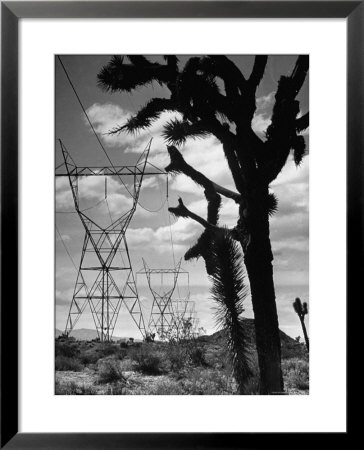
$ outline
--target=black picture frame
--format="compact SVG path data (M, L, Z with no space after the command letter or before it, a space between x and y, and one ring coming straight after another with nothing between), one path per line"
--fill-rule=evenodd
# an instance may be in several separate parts
M297 441L297 434L243 433L182 433L75 433L52 434L46 433L18 433L18 301L18 153L18 23L21 18L242 18L347 18L347 24L347 181L347 301L359 292L359 282L364 269L363 258L363 183L361 175L363 168L364 126L364 1L241 1L109 1L80 2L75 1L1 2L1 323L1 448L12 449L104 449L126 449L149 448L155 449L210 448L218 449L270 447L276 439L282 447ZM311 433L304 433L299 438L299 445L307 445L312 437ZM346 433L336 433L335 442L348 438L350 429L349 424ZM317 446L328 437L324 434L316 434L313 439Z

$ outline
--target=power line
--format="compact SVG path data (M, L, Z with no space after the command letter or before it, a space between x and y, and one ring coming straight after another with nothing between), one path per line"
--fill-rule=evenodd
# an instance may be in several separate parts
M112 168L116 171L116 169L102 143L91 121L71 79L59 55L56 55L59 61L70 85L75 95L86 118L101 148L108 160ZM170 233L170 237L172 252L174 266L176 266L175 257L174 247L172 233L170 214L168 214L169 225ZM168 187L166 197L166 198L161 207L154 211L150 210L142 205L140 203L138 199L137 202L143 209L151 213L160 211L164 206L166 202L169 209L168 192ZM118 177L125 188L134 199L136 197L130 192L128 188L119 175ZM108 203L106 198L106 202L109 210ZM151 133L147 130L151 137L152 137ZM168 185L168 176L167 178L167 187ZM111 217L110 211L109 209L110 219ZM132 102L131 98L128 99ZM91 209L91 207L87 209Z
M90 210L97 207L99 205L105 200L103 199L102 199L99 201L94 205L84 209L80 211L82 213L86 211ZM75 211L56 211L56 213L61 214L76 214L79 212Z
M64 247L66 252L70 259L76 271L78 272L78 269L67 247L61 234L58 229L57 225L55 225L56 229L57 232Z
M59 55L57 55L59 61L62 67L72 89L77 99L88 122L100 146L114 170L116 170L113 164L96 131L93 125L79 96L73 83ZM137 203L145 210L151 213L159 212L164 206L165 202L156 210L151 210L142 205L138 199ZM126 184L124 183L119 174L119 179L129 194L134 198L136 197L132 194L129 190ZM153 137L149 130L147 130L152 139ZM151 163L149 163L152 167L158 168ZM130 97L127 98L131 101ZM59 165L56 169L60 167ZM133 104L134 110L135 108Z
M69 82L70 85L78 101L87 120L100 146L108 160L113 169L116 170L99 137L89 117L77 92L75 87L72 82L68 73L59 55L57 55L57 57ZM134 196L129 190L126 185L122 180L120 175L119 174L119 178L121 182L130 195L134 198Z

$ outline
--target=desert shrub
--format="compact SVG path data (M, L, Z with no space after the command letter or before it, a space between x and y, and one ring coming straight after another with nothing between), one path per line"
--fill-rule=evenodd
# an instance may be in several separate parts
M204 349L198 346L194 346L194 347L190 349L189 354L192 364L196 365L197 366L207 366L208 364L205 357L205 353Z
M125 348L118 348L117 352L115 353L115 357L121 361L122 360L128 355L128 350Z
M289 341L284 343L281 348L281 354L282 360L298 358L308 360L308 354L307 349L304 343L299 343L295 341Z
M80 356L79 354L79 359L82 363L83 364L87 366L87 365L96 364L97 362L101 357L101 355L97 352L96 352L92 349L88 350L84 351L86 352L81 352Z
M187 350L183 345L176 343L176 344L170 342L166 348L166 359L169 361L171 369L174 371L181 371L188 363L189 356Z
M151 390L150 389L149 395L184 395L185 393L182 386L177 382L173 380L161 380L156 383Z
M128 358L124 358L124 359L120 361L120 366L122 371L126 372L127 371L133 371L134 369L134 364L135 364L132 360Z
M98 369L98 382L102 384L105 383L115 383L121 381L126 381L122 373L119 362L114 359L108 358L99 362Z
M308 361L302 360L297 358L293 358L288 360L282 361L282 370L285 383L288 388L294 388L300 390L309 390L309 365Z
M136 363L135 368L139 371L146 374L153 375L157 375L165 371L164 356L163 352L158 350L154 349L153 344L148 344L137 347L132 347L129 352L129 357Z
M228 376L226 373L219 371L209 369L207 370L202 370L194 369L191 373L188 379L183 380L180 382L186 394L191 395L217 395L234 394L236 391L236 387L233 378Z
M115 354L117 354L120 348L119 346L110 342L104 342L98 346L97 350L102 356L103 357L109 356Z
M75 382L61 383L57 380L56 379L55 388L55 394L58 395L96 395L96 390L91 386L83 385L79 385Z
M62 356L70 358L72 358L76 357L79 353L79 347L77 343L71 340L56 340L55 343L55 353L56 357L58 356Z
M56 356L55 361L55 369L59 371L80 371L84 370L82 365L78 359L64 356Z
M124 395L126 394L126 390L124 382L123 384L116 383L118 384L112 385L110 385L107 390L106 395Z
M83 364L88 365L96 364L100 359L107 357L113 357L116 359L122 360L126 356L127 352L127 349L122 349L117 345L110 343L101 343L97 345L88 346L80 351L80 353L78 357Z

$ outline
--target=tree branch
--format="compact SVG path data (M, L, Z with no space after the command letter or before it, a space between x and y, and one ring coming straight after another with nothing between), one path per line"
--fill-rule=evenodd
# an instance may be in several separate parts
M210 55L207 57L201 58L200 63L200 69L204 70L208 74L212 74L222 79L223 80L227 97L234 100L239 96L239 89L241 93L245 86L246 81L243 75L236 65L228 58L223 55Z
M204 258L206 269L208 274L211 274L214 268L213 266L214 264L210 256L212 240L212 235L210 230L205 229L198 239L196 243L185 253L185 260L187 261L191 259L202 257ZM217 225L219 217L219 211L221 204L221 199L220 195L215 192L205 191L205 195L208 202L208 209L207 220L210 224Z
M241 199L241 195L240 194L223 187L213 182L200 172L195 169L187 163L184 159L182 155L176 147L172 146L167 147L171 162L165 169L167 172L182 173L189 177L191 179L197 184L201 186L208 192L214 191L228 198L233 199L237 203L239 203Z
M216 231L220 228L215 225L211 224L204 219L198 215L189 210L183 203L182 199L180 198L179 197L178 202L179 203L177 207L172 207L168 208L169 212L170 212L177 217L187 218L191 218L193 220L197 222L201 225L206 229L212 231Z
M304 154L304 143L297 135L298 128L305 126L309 118L308 114L299 119L297 117L299 110L299 102L295 99L305 80L308 70L308 56L299 56L291 76L281 76L276 94L271 123L267 129L267 140L265 144L266 150L266 160L262 172L262 177L268 185L277 177L286 162L292 148L297 148L296 155L299 161Z
M265 70L267 62L268 57L265 55L257 55L255 58L254 65L250 76L248 81L250 85L254 90L255 91L260 82L263 77Z
M308 112L296 120L296 128L297 132L301 132L308 128L309 126L309 112Z
M167 85L176 78L176 74L174 68L167 64L152 63L143 56L129 56L129 60L133 63L129 64L124 63L124 57L120 56L113 56L108 64L103 67L97 75L98 81L98 85L103 89L110 92L125 91L129 92L141 86L157 81L158 83Z
M186 120L172 119L164 126L164 130L162 134L169 143L179 145L183 144L189 137L194 139L197 138L203 138L209 135L211 133L204 127L204 121L200 120L192 123Z
M118 134L124 131L131 133L135 133L142 129L147 128L156 120L157 120L164 111L172 111L176 110L176 106L174 102L170 99L164 98L153 98L133 116L130 117L124 125L116 127L109 131L109 134Z

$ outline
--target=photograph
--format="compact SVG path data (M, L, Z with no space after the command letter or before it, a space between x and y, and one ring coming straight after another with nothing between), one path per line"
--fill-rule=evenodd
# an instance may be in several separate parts
M55 82L55 167L54 188L55 222L54 362L56 395L309 395L309 56L289 54L142 55L56 54L54 58Z

